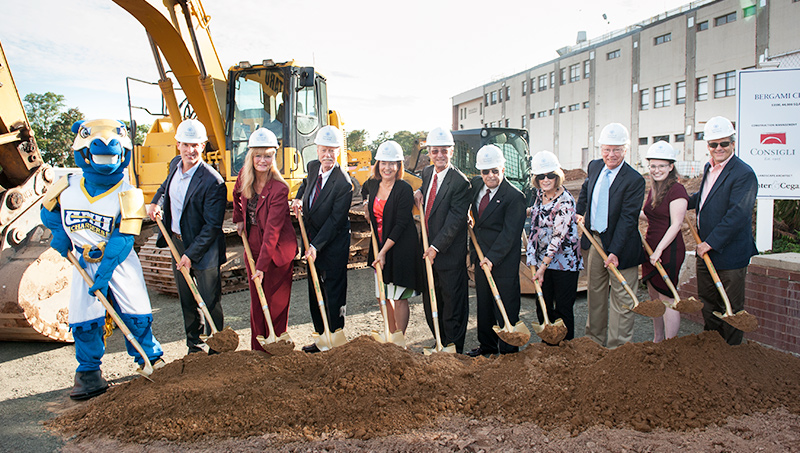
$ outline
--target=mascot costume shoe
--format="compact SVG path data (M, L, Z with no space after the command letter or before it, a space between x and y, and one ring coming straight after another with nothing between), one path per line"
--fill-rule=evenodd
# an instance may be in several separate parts
M111 334L110 317L108 324L106 310L94 294L97 289L105 295L144 350L155 369L164 365L162 347L152 334L152 312L139 259L133 250L134 236L139 234L143 219L146 215L142 191L130 185L124 177L123 170L131 163L132 145L124 124L115 120L76 121L71 130L77 134L73 147L76 163L83 171L83 175L69 175L62 178L47 193L41 215L43 222L52 232L51 246L63 256L75 252L82 267L93 277L94 285L89 287L75 268L73 275L69 308L69 323L75 342L76 358L79 364L70 397L77 400L88 399L106 392L108 385L100 370L101 360L105 352L105 338ZM142 368L145 361L126 339L127 351Z

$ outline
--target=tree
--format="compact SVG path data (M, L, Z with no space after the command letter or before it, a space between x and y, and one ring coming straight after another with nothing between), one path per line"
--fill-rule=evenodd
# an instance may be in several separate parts
M152 125L150 124L140 124L136 123L136 133L131 135L132 144L139 145L143 144L144 140ZM129 133L131 133L130 128L130 121L123 121L122 121L128 129Z
M416 133L411 133L413 132L403 130L398 132L393 135L392 139L400 145L404 151L404 153L406 156L410 155L414 147L415 140L419 140L424 141L426 137L426 133L421 131Z
M355 130L350 132L347 137L347 149L354 151L364 151L369 149L367 145L368 135L367 131L363 129L359 130Z
M56 166L75 166L71 146L74 140L74 135L71 131L71 127L74 122L83 118L83 114L76 108L71 108L66 111L61 111L64 107L64 96L50 92L42 94L30 93L24 97L24 101L26 112L43 159L46 163Z
M375 140L373 140L369 146L369 150L372 152L373 158L377 150L381 143L391 139L388 131L382 131Z
M42 151L43 160L54 166L65 167L75 167L74 153L71 148L74 142L75 136L71 129L72 125L77 121L84 119L84 115L76 108L71 108L66 111L61 113L58 118L51 126L48 135L48 145L47 149Z

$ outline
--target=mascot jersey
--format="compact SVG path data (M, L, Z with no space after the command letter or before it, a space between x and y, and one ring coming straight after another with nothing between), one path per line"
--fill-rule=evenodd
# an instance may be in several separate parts
M116 222L121 214L119 193L134 188L124 179L108 190L93 197L86 191L84 177L70 174L68 187L60 194L59 201L63 227L79 255L90 256L92 252L82 253L84 249L96 252L103 247L116 227ZM115 268L109 283L109 289L121 312L130 315L149 315L151 311L149 298L145 288L140 260L132 249L125 259ZM73 276L69 312L69 324L75 325L105 317L105 309L97 298L88 294L89 287L75 269ZM85 262L88 275L94 275L100 263Z

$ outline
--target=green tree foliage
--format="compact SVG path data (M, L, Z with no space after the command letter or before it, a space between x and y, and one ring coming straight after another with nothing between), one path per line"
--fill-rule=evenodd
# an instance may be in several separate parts
M30 93L23 98L26 112L43 159L46 163L56 166L74 166L73 154L71 148L75 136L71 131L71 127L74 122L83 118L83 114L76 108L71 108L65 111L64 96L50 92L42 94Z
M390 136L388 131L382 131L375 140L372 141L369 146L369 150L372 152L373 158L377 150L381 143L391 139L392 137Z
M145 138L150 129L151 124L138 124L137 122L135 135L131 137L133 144L139 145L143 144ZM123 122L128 129L130 134L130 127L131 129L130 121L123 121Z
M398 132L393 135L392 140L396 141L402 148L406 156L410 155L413 149L415 140L420 140L424 141L426 137L426 132L418 131L420 132L412 133L412 132L403 130Z
M364 151L369 149L367 143L368 138L368 134L365 129L351 131L347 136L347 149L354 151Z

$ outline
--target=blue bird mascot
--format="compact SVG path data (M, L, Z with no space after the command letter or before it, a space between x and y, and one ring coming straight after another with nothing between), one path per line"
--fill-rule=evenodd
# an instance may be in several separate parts
M82 175L69 175L60 179L47 193L41 211L42 222L52 231L51 246L66 258L69 253L76 254L82 267L93 277L94 285L90 287L74 269L69 306L69 324L73 334L78 365L70 398L83 401L103 393L109 388L99 368L105 351L105 339L111 332L111 325L104 307L94 294L97 289L105 294L148 357L155 369L164 365L162 347L152 334L153 316L140 262L133 248L134 236L139 234L143 219L146 215L142 193L127 181L123 172L132 159L132 144L124 124L116 120L99 119L73 123L72 131L77 134L72 148L76 164L84 171ZM126 339L127 350L142 369L145 360Z

